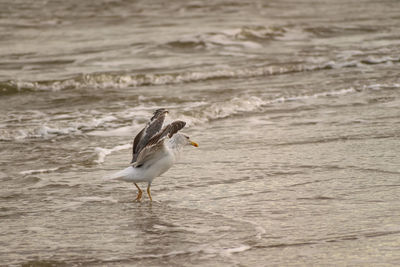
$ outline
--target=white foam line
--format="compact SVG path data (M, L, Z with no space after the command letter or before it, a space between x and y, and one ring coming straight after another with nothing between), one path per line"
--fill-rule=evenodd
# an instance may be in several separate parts
M227 248L223 249L221 253L220 254L224 256L230 256L235 253L238 253L246 251L250 249L251 249L251 247L247 245L239 245L241 246L231 248Z
M267 105L272 104L289 102L293 101L297 101L327 97L331 97L354 93L357 91L352 87L346 89L316 93L311 95L300 95L296 96L280 97L275 99L269 100L265 100L261 98L254 96L249 96L235 97L227 101L223 102L214 103L209 106L200 106L198 112L198 116L187 116L181 115L179 118L187 122L189 126L196 124L200 124L217 119L227 118L228 117L236 114L241 113L253 112L261 109Z
M228 257L235 253L239 253L251 249L251 247L247 245L240 244L238 247L226 248L207 248L203 246L202 246L195 248L190 248L187 250L172 251L168 253L160 254L145 254L136 256L133 258L143 259L150 258L158 258L171 257L189 254L194 254L201 253L214 255L218 255Z
M290 101L303 100L307 99L323 97L336 96L343 95L356 92L356 91L352 86L351 88L334 91L331 91L318 93L311 95L296 96L290 97L281 97L270 101L268 102L272 104L275 103L281 103Z
M266 230L259 224L252 221L248 220L241 219L237 217L232 217L219 213L208 210L200 210L202 211L213 215L218 216L234 221L252 225L254 228L256 232L256 238L258 239L262 239L262 234L263 236L266 232ZM250 247L249 248L250 250Z
M95 148L95 151L98 155L98 159L94 161L94 162L99 164L104 162L107 155L108 155L116 151L127 149L131 148L131 144L126 144L124 145L119 145L110 149L109 149L98 147Z
M28 170L19 172L20 174L25 175L33 174L46 173L53 172L58 170L62 167L55 167L57 168L42 169L32 170Z

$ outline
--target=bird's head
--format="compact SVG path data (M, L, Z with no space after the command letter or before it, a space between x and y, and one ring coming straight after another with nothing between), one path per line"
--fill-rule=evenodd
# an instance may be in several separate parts
M195 147L196 147L200 146L195 142L191 140L190 140L189 136L182 134L182 135L185 140L185 144L187 145L191 145Z

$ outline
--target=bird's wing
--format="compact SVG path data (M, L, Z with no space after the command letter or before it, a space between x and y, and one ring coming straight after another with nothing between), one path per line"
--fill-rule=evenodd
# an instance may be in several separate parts
M140 151L134 163L134 167L138 167L144 164L144 163L152 158L154 158L157 156L155 154L163 150L164 148L164 144L165 140L170 138L176 133L184 127L186 123L182 121L175 121L170 124L164 127L162 131L161 131L156 135L150 139L146 146Z
M163 139L159 140L159 142L155 144L151 145L149 145L143 148L138 155L135 162L133 163L133 167L139 167L149 161L153 160L158 159L157 153L161 152L164 148L164 141L166 138L165 136Z
M138 133L134 139L133 144L133 155L135 155L137 153L138 149L138 145L140 141L141 140L146 128L146 127L144 128Z
M159 133L154 136L149 140L148 145L152 145L157 143L162 139L167 136L170 138L176 133L183 128L186 124L186 122L182 121L175 121L170 124L164 127Z
M144 128L138 133L134 139L133 146L132 155L133 157L131 163L134 163L137 159L138 156L142 149L146 146L150 139L159 133L163 125L165 118L165 117L168 112L167 110L163 109L159 109L154 112L153 116Z

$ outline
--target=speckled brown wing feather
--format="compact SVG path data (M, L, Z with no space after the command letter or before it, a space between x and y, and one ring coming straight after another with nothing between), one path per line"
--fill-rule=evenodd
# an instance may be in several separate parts
M147 144L139 153L134 164L135 167L139 167L142 165L151 158L158 157L154 155L164 149L164 143L165 139L170 138L176 133L183 128L186 124L185 122L181 121L175 121L170 124L164 127L162 131L161 131L150 140Z
M170 124L164 127L162 131L161 131L156 135L151 138L148 143L148 145L153 145L155 144L168 135L169 139L170 138L176 133L183 128L186 124L186 122L182 121L175 121Z
M132 159L131 163L135 162L140 152L148 143L152 138L153 137L159 133L163 126L165 119L165 117L168 112L167 110L163 109L159 109L154 112L153 116L147 124L145 128L144 128L138 133L134 139L133 146L132 155Z

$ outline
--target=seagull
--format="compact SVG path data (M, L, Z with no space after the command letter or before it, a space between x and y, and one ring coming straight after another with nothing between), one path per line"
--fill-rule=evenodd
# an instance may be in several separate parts
M197 143L190 140L190 138L184 134L178 132L185 127L186 122L178 120L164 126L165 117L169 112L165 109L157 109L147 124L136 136L133 141L132 158L130 166L112 175L111 179L133 182L138 191L135 201L140 202L142 197L142 189L136 184L139 182L147 182L147 193L152 203L150 188L153 179L161 175L173 166L178 159L183 147L187 145L198 147Z

